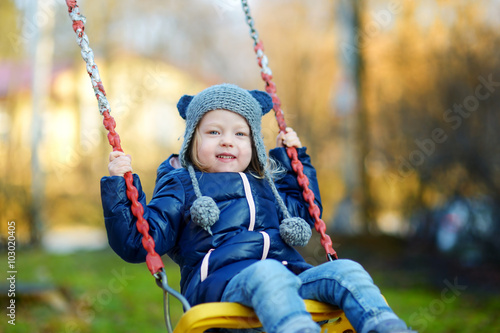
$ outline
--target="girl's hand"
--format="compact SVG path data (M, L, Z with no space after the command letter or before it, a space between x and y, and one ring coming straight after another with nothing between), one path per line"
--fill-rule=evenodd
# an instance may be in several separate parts
M110 176L122 176L128 172L132 172L131 160L131 156L119 151L114 151L110 153L109 158L110 163L108 165L108 169Z
M280 132L277 137L276 144L277 147L290 147L301 148L302 146L297 134L292 128L288 127L287 127L285 132Z

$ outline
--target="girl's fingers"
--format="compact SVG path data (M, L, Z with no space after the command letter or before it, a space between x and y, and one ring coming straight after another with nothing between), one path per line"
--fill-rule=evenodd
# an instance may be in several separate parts
M297 134L292 128L288 127L287 129L286 127L286 132L284 135L283 141L284 145L288 147L292 147L301 148L302 146L300 139L299 139Z
M131 156L125 154L121 152L111 152L110 155L110 162L108 166L108 171L111 176L123 176L125 173L133 171L131 164Z
M285 133L280 131L278 135L277 134L276 143L276 147L284 147L285 135Z
M298 137L297 133L291 127L287 127L284 132L280 132L277 137L276 146L279 147L292 147L301 148L302 146L300 139Z

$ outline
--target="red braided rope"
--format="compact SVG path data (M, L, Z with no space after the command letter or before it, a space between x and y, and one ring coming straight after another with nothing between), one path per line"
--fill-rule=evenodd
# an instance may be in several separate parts
M70 17L73 22L73 29L77 35L77 41L82 49L82 56L87 64L87 70L89 74L99 106L100 111L104 118L103 123L104 127L108 130L108 140L114 151L119 151L123 152L120 142L120 138L117 132L115 131L116 123L113 117L109 115L110 109L109 104L106 98L106 94L102 83L99 77L97 66L93 61L93 55L92 51L88 45L88 39L84 31L85 18L80 13L76 0L66 0ZM142 205L138 200L138 190L133 184L133 176L131 172L127 172L124 176L127 188L127 196L131 202L131 210L133 215L137 218L136 227L138 231L142 234L142 243L147 253L146 259L147 267L154 276L161 271L164 267L161 257L155 251L155 243L153 239L149 234L149 223L143 218L144 210Z
M291 165L297 176L298 183L303 191L303 197L308 204L308 208L309 214L315 219L315 229L321 236L320 242L330 260L338 258L336 251L333 249L333 245L330 237L326 233L326 227L325 223L320 217L320 210L314 201L315 199L314 193L309 188L309 182L308 178L303 172L303 166L298 158L298 154L295 147L287 147L287 154L291 160ZM263 65L263 43L260 41L254 45L254 50L258 57L258 64L263 70L260 75L266 84L265 90L271 95L273 102L273 106L280 131L285 132L287 127L281 107L281 102L276 93L276 86L272 79L272 75Z

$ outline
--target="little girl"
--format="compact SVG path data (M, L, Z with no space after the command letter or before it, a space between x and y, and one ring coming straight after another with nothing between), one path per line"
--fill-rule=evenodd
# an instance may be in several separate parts
M222 84L205 89L195 96L183 96L177 105L180 115L187 121L184 139L179 155L172 155L158 167L156 184L152 198L148 205L138 176L134 174L134 184L140 193L139 200L145 208L144 217L150 223L150 233L156 244L156 251L159 255L168 254L181 268L181 292L192 305L207 302L236 302L253 307L267 333L319 332L320 328L306 311L303 299L313 299L339 306L359 333L413 332L391 310L368 274L359 264L349 260L336 260L314 267L306 263L293 246L305 246L309 240L314 222L309 216L307 207L283 146L295 146L320 208L319 192L315 171L295 132L291 128L277 136L277 148L270 151L268 159L261 135L261 117L272 109L272 100L265 92L244 90L234 85ZM101 180L101 193L106 227L110 245L116 253L128 262L144 262L146 255L126 194L126 186L123 174L132 170L130 156L114 151L110 154L109 175Z

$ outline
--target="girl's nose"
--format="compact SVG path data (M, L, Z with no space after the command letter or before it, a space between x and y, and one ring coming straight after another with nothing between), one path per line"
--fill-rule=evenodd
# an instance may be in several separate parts
M231 147L233 146L233 142L232 137L231 135L222 135L221 137L220 144L221 146L226 147Z

